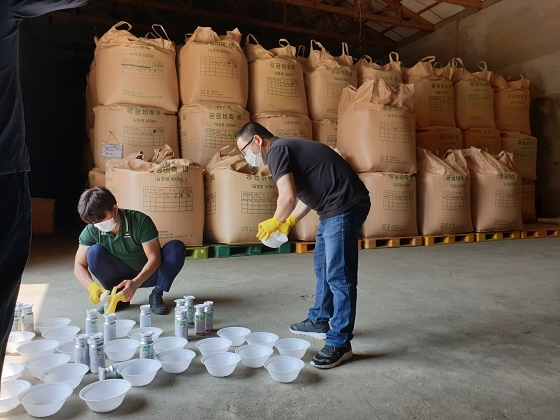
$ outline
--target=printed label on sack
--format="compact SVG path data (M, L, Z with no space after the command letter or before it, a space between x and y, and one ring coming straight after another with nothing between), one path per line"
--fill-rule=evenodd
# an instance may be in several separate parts
M115 144L103 143L102 146L102 157L109 158L122 158L123 156L123 145L121 144Z

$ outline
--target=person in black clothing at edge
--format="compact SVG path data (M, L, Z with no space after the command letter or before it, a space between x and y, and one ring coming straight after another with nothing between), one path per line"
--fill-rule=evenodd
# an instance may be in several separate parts
M57 10L80 7L86 4L88 0L1 0L0 5L0 190L2 196L0 203L0 285L0 336L1 342L0 375L4 361L6 348L13 321L14 312L22 276L29 253L31 242L31 200L27 173L30 169L29 157L26 145L26 132L23 95L21 84L19 62L19 29L22 19L36 17Z
M290 332L325 339L325 345L313 358L311 364L320 369L333 368L353 356L351 344L356 313L359 232L370 210L369 192L348 163L332 149L319 142L302 139L276 137L260 124L250 121L235 135L236 143L248 163L254 166L263 166L267 163L278 188L277 208L273 217L258 224L257 238L263 240L278 230L287 235L292 227L312 209L316 210L320 219L314 253L314 269L317 281L314 307L310 308L306 320L290 326Z

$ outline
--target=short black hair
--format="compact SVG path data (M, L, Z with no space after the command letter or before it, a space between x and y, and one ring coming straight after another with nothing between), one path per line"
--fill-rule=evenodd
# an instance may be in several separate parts
M254 135L258 135L262 138L267 139L273 138L274 136L270 131L260 124L255 122L249 122L244 125L238 132L235 137L236 142L240 137L246 144L252 139Z
M81 219L87 223L98 223L102 221L106 218L106 211L113 211L114 206L116 203L116 199L112 193L105 187L93 187L95 188L88 189L83 192L78 203L77 209Z

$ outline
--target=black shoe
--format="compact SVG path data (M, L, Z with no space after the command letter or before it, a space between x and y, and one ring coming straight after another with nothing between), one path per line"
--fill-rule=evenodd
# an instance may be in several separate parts
M293 324L290 327L290 332L296 334L307 335L315 338L322 339L326 339L326 334L330 328L328 323L320 324L314 324L311 320L307 319L299 323Z
M310 364L318 368L322 369L326 369L335 367L339 365L343 362L350 359L353 355L352 350L350 343L348 343L343 347L338 347L326 346L319 352L314 356Z
M167 314L167 309L165 304L163 300L162 294L156 293L153 290L149 296L149 300L150 308L152 313L160 315L164 315Z

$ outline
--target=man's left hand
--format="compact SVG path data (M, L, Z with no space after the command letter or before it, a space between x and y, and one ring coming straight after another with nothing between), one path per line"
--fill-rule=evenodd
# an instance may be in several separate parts
M138 288L139 287L136 282L135 282L131 280L124 280L118 285L117 286L118 289L122 289L121 292L128 303L131 300Z
M282 223L274 215L273 217L262 222L258 226L258 232L256 236L259 240L267 240L270 236L272 234L277 231L279 227Z

